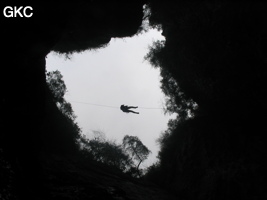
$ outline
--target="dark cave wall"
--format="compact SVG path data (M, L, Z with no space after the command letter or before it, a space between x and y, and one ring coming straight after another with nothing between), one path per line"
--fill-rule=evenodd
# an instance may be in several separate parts
M106 1L91 2L76 1L75 3L63 3L50 2L34 4L27 4L33 7L33 18L5 18L1 15L1 30L2 46L3 50L1 54L2 61L0 85L1 85L1 94L0 98L1 102L1 122L0 146L6 158L11 164L15 172L17 180L18 192L30 199L28 191L40 192L41 178L41 167L39 161L40 154L43 149L50 148L42 145L50 145L42 142L42 139L44 118L49 115L46 109L46 81L45 72L46 68L45 57L52 50L62 53L68 53L79 52L88 49L100 47L108 43L112 37L122 37L131 36L136 33L142 22L143 12L143 1L137 1L122 4L117 1ZM22 5L16 1L9 1L8 3L2 2L1 8L8 5Z
M184 93L198 103L199 107L195 114L195 118L179 122L177 127L167 139L159 155L161 162L159 173L161 177L160 183L173 191L182 199L258 199L266 197L266 156L267 150L266 145L267 139L266 134L267 130L265 125L266 117L266 93L267 77L266 58L267 26L266 3L258 1L254 2L204 1L181 1L177 2L171 1L165 2L151 1L151 22L155 24L161 24L166 40L165 46L158 55L162 68L169 71Z
M36 132L41 123L45 108L44 102L45 68L45 57L52 49L62 53L70 53L87 49L99 47L108 43L111 37L123 37L130 36L136 33L142 21L143 13L143 1L137 1L130 3L121 4L117 1L113 1L107 2L103 1L95 2L96 1L89 2L77 1L74 3L67 3L63 4L55 3L32 4L33 10L33 18L1 18L2 40L3 47L2 60L5 64L2 68L2 72L1 87L2 91L1 98L1 108L4 114L2 126L9 130L2 135L13 135L12 138L16 138L16 136L27 137L27 134L18 134L31 127ZM17 1L12 1L7 5L17 5ZM39 134L33 133L31 134L36 136Z

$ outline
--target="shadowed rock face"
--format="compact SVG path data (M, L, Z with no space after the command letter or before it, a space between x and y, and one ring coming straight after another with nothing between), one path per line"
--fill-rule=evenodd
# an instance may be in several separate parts
M102 46L108 43L112 37L120 37L131 36L136 33L142 21L143 11L143 1L134 1L122 4L116 1L107 3L99 1L97 2L93 1L83 2L77 1L74 3L51 3L34 5L30 4L33 8L33 17L29 18L5 18L1 15L2 48L3 46L1 74L1 107L1 125L0 146L12 161L16 160L20 163L20 167L29 174L29 180L33 181L38 170L37 162L38 154L41 149L39 145L41 140L42 126L43 119L45 115L45 56L52 50L60 52L69 53ZM22 5L15 1L3 5Z
M261 1L255 2L233 2L225 1L207 2L199 1L191 2L179 1L167 3L154 0L151 4L152 16L153 21L162 25L163 33L166 38L165 47L159 51L155 51L163 69L171 72L171 77L175 79L183 92L198 103L200 109L194 119L179 123L171 135L166 137L160 152L161 170L157 175L163 177L159 180L166 185L164 180L170 184L166 187L171 188L184 199L261 199L266 197L266 145L267 140L266 133L266 96L267 74L266 61L267 27L266 2ZM175 94L178 104L179 96Z
M36 127L44 113L44 107L43 102L44 96L45 72L45 56L52 50L60 52L69 53L102 46L108 43L112 37L121 37L130 36L136 33L141 24L143 15L142 11L143 1L137 1L121 4L117 1L108 3L100 2L85 3L79 1L74 4L46 4L32 5L33 9L33 18L5 18L1 19L2 29L3 34L2 41L4 51L2 61L6 65L2 67L1 88L1 106L6 116L4 120L4 125L9 124L9 125L20 122L23 126L19 128L21 133L24 125L28 128L29 124ZM35 137L39 134L34 133ZM9 131L13 132L10 128Z

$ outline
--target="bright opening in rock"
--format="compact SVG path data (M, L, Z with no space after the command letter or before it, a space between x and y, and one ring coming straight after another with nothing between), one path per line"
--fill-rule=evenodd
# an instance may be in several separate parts
M80 53L75 53L68 59L62 55L51 52L47 57L47 71L59 70L67 87L67 92L64 98L72 104L74 112L77 117L76 121L82 129L82 133L91 139L93 131L100 131L105 133L107 139L116 141L120 143L125 135L129 135L138 136L143 143L150 149L152 153L146 161L142 164L142 168L148 167L155 162L159 147L156 142L161 133L167 129L167 122L175 116L165 115L163 109L165 101L165 97L160 88L160 74L159 69L152 68L148 61L144 61L144 56L148 53L149 47L153 41L160 40L165 40L159 31L152 29L147 32L128 38L119 39L113 38L110 42L107 47L95 50L90 50ZM120 109L120 104L138 106L139 115L123 113Z

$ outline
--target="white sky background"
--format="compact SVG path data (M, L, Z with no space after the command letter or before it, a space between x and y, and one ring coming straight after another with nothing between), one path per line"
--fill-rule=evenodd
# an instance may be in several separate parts
M105 133L107 139L114 140L121 144L124 135L130 135L137 136L152 152L146 162L144 162L143 167L147 167L157 160L156 158L159 148L155 141L166 128L168 120L175 116L164 115L164 111L160 109L134 109L141 114L123 113L119 108L121 104L150 108L162 108L164 104L164 96L160 88L160 80L159 69L154 69L144 58L148 51L148 47L156 40L162 40L165 38L156 30L151 30L148 32L131 38L115 39L113 38L107 47L72 55L70 60L66 60L64 56L59 56L53 52L48 55L46 61L46 71L60 70L68 91L65 96L66 100L71 103L75 114L77 117L76 121L84 134L91 139L93 130L101 131ZM104 107L78 103L73 101L118 107L116 108Z

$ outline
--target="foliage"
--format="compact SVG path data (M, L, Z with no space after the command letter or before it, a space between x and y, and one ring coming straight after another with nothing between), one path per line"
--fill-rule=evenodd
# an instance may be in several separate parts
M217 1L213 2L203 1L194 2L190 1L171 1L165 2L153 0L149 2L150 11L149 20L152 27L161 26L166 39L164 43L160 41L154 43L146 57L151 64L160 69L162 78L162 90L167 96L167 111L178 113L178 118L169 122L167 130L158 139L161 148L158 155L159 163L149 168L146 177L176 193L179 198L184 199L244 199L265 198L266 185L264 180L267 176L264 170L266 163L265 155L267 151L263 144L267 142L265 122L266 118L266 90L266 48L261 44L266 43L266 23L267 19L264 9L267 5L266 3L256 3L248 2L241 4L230 2Z
M57 71L52 71L47 73L46 76L46 81L48 86L50 90L53 95L53 98L56 103L62 103L64 99L64 96L67 90L65 83L64 84L62 73L61 75L60 71L56 70Z
M170 70L161 66L165 66L168 61L164 60L166 56L165 55L165 42L163 41L155 41L150 48L150 49L148 53L145 57L145 59L149 61L151 64L153 66L160 69L161 81L161 88L166 97L166 108L165 113L169 112L170 113L177 113L181 119L192 117L192 116L194 112L198 107L196 102L195 102L190 98L188 98L179 86L177 81Z
M121 170L121 171L125 172L130 169L133 164L133 163L128 154L125 153L124 150L121 145L119 145L114 142L106 140L103 136L103 133L95 130L96 136L94 139L88 140L85 135L81 138L80 142L82 151L87 158L90 159L100 162L109 166L111 166Z
M159 162L157 162L153 164L145 169L145 172L144 179L157 184L158 185L162 186L163 188L164 186L165 185L161 182L164 180L164 173L162 173L162 170Z
M144 173L142 169L137 169L136 167L132 166L126 171L126 174L128 174L133 177L135 178L139 178L143 176Z
M5 67L1 73L6 75L1 78L1 111L2 115L1 122L1 149L3 144L5 151L13 161L13 166L17 167L16 172L18 180L16 186L25 193L24 197L18 199L27 199L46 198L44 193L38 193L36 188L44 188L34 177L39 176L38 170L40 151L44 149L53 152L59 152L72 153L78 145L75 144L76 139L79 135L79 128L72 118L68 117L59 110L52 97L51 91L45 85L45 57L52 49L61 52L69 52L85 50L96 46L100 46L112 37L120 37L133 35L141 22L142 14L142 6L143 1L132 1L133 5L123 4L119 2L112 2L108 3L92 1L84 2L78 1L74 3L67 3L45 2L41 4L34 4L34 17L24 22L22 27L19 31L20 36L16 37L18 32L17 27L21 27L21 20L16 20L12 24L9 19L1 20L3 38L8 42L4 42L4 46L5 52L3 58L3 63L9 63L9 67Z
M134 177L140 176L143 172L139 168L140 164L145 160L150 152L137 137L129 136L125 136L122 145L116 144L116 142L109 141L105 138L105 134L100 131L93 131L94 135L93 139L89 140L85 136L81 136L81 130L75 121L75 116L70 103L65 100L64 96L67 90L64 82L63 77L59 71L47 72L47 100L48 110L51 116L45 120L47 120L45 128L46 135L44 137L45 146L49 147L49 151L56 152L77 152L77 148L80 147L80 153L82 153L86 159L93 160L118 169ZM136 165L134 161L138 161Z
M81 130L77 123L75 121L76 117L72 108L71 104L64 99L64 96L67 90L66 86L64 82L62 74L57 70L56 71L48 72L46 80L47 81L46 94L46 105L47 115L45 119L45 124L43 132L43 142L45 147L45 151L51 152L64 153L77 152L79 148L77 142L80 136Z
M62 74L57 70L55 71L48 72L46 77L47 84L52 94L53 101L54 101L61 112L67 117L74 121L76 117L74 114L71 104L64 99L64 96L67 91L66 85L65 85Z
M108 166L113 167L133 177L137 178L143 176L143 170L139 168L141 162L145 160L150 152L142 143L138 138L134 136L130 136L126 135L123 140L123 144L117 144L116 142L107 140L103 132L99 131L93 131L94 135L94 139L87 139L85 135L84 135L79 139L81 150L86 159L93 160L104 164Z
M129 155L133 158L132 159L137 161L137 163L136 168L138 172L139 168L139 167L142 162L146 159L151 152L140 140L137 136L132 136L126 135L125 137L124 135L122 146L123 144L123 147L128 154Z

